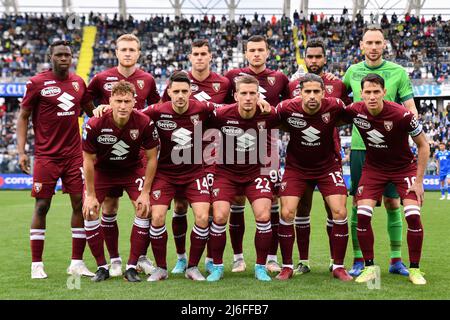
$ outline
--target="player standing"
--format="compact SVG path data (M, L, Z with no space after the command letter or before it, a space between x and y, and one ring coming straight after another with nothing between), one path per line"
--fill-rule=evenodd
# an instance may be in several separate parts
M88 86L88 92L92 99L99 104L108 104L111 94L112 86L120 80L124 80L133 84L136 91L136 101L135 108L139 110L145 108L145 106L157 103L160 99L153 76L139 68L137 63L141 53L140 49L141 45L140 41L134 34L125 34L116 39L116 56L118 60L118 66L106 70L95 75ZM101 223L107 248L110 256L111 263L110 276L118 276L122 275L122 261L119 254L118 242L119 236L119 230L117 222L118 206L118 199L123 193L116 194L112 193L107 195L103 203ZM138 269L143 269L148 275L154 267L149 260L145 256L150 239L139 260Z
M253 76L242 76L237 79L235 98L237 103L217 109L210 122L210 126L219 130L222 136L218 153L219 157L216 169L212 191L213 211L214 215L210 230L210 239L209 243L214 261L213 269L207 279L209 281L219 281L223 276L224 271L223 260L223 254L226 242L226 226L230 213L231 203L237 195L244 195L249 199L255 216L256 224L255 242L256 254L255 275L258 280L265 281L270 281L265 265L272 238L272 231L270 219L270 209L273 196L268 173L262 172L266 164L256 160L262 152L261 148L267 150L267 145L270 145L270 130L277 125L278 118L273 107L270 113L264 114L257 108L259 83ZM263 159L266 160L265 151ZM277 156L273 157L278 160Z
M313 188L317 185L333 215L332 240L333 256L334 260L332 270L334 277L344 281L349 281L353 279L344 268L344 260L348 238L347 212L346 207L347 190L343 178L341 163L336 157L333 134L336 126L341 120L345 105L339 98L324 98L325 87L322 79L316 74L306 74L300 81L301 98L297 98L280 103L277 107L277 111L282 123L290 133L291 140L288 145L287 152L286 167L280 188L281 204L281 214L279 230L280 248L283 259L283 268L276 278L280 280L287 280L293 276L293 270L292 251L294 242L294 231L293 224L298 205L308 185Z
M250 75L255 77L259 83L259 88L260 98L268 102L271 106L275 106L283 99L289 98L289 80L282 72L268 69L266 63L270 53L268 42L264 36L254 35L248 39L245 50L245 56L249 66L244 68L240 68L231 70L225 75L230 81L233 89L232 94L236 91L236 82L237 78L243 75ZM236 199L237 202L231 206L230 223L229 229L231 241L234 253L232 272L240 272L244 271L246 266L244 259L242 246L245 227L244 211L245 207L245 199L241 196ZM274 272L281 271L277 261L278 237L279 207L277 197L277 190L274 190L274 200L271 209L272 241L270 249L267 258L267 267L269 271ZM271 175L274 179L272 183L277 184L280 178L278 170L274 170L275 175ZM271 143L276 143L278 137L274 137L275 140Z
M445 199L446 186L445 185L447 182L447 200L450 200L450 194L449 190L450 180L450 151L446 150L444 141L439 144L439 150L436 154L435 157L437 161L438 165L437 170L438 170L440 185L441 192L441 196L440 201Z
M344 84L341 80L337 79L330 80L323 70L327 60L325 54L325 47L322 41L318 40L309 40L306 46L305 53L305 62L308 72L315 74L321 77L324 83L325 89L324 91L325 97L333 97L341 99L346 105L351 103L347 90ZM299 204L295 219L295 225L297 244L299 252L299 262L295 270L295 274L304 274L310 272L309 255L310 225L310 215L314 190L311 185L307 185ZM324 203L327 213L327 217L326 230L329 238L330 254L330 272L332 269L333 262L332 255L333 251L332 244L332 236L333 220L332 213L325 200ZM301 91L300 86L300 79L289 82L289 90L292 98L299 96ZM339 134L336 127L334 134L336 155L340 160L340 153L341 147Z
M199 101L205 101L217 104L224 104L230 93L230 82L227 78L215 73L210 70L210 65L212 58L211 49L208 40L200 39L192 42L189 57L192 68L187 74L191 82L191 94L190 99L195 99ZM177 254L177 262L171 273L177 274L185 272L187 265L187 260L185 248L187 226L187 212L188 204L186 200L175 197L175 203L173 212L172 227ZM212 184L214 173L214 165L208 165L204 167L209 184ZM206 268L209 270L212 265L212 257L207 246L208 252L205 261ZM171 100L166 89L161 100L165 102Z
M46 229L46 218L58 178L62 178L63 192L70 195L72 210L71 226L72 230L72 261L67 271L70 274L79 274L87 276L95 276L86 267L82 259L86 243L86 235L84 229L82 211L82 194L83 184L81 171L83 162L78 122L78 117L83 109L91 115L92 107L86 92L86 85L80 77L70 72L72 60L72 51L69 41L56 41L50 45L49 56L53 69L41 73L33 77L27 82L26 89L17 122L17 140L19 155L19 165L23 172L30 174L29 159L25 152L29 119L31 115L35 136L35 159L33 171L33 181L32 196L36 199L30 231L30 242L32 257L31 278L47 278L42 258Z
M345 74L343 81L347 88L353 92L353 102L361 101L361 79L372 72L383 77L386 83L387 94L383 99L400 103L417 116L417 110L414 103L412 85L408 76L403 67L383 59L383 52L386 47L386 43L381 27L368 27L364 34L360 46L365 55L365 60L349 67ZM391 264L389 268L390 273L408 276L408 270L401 260L402 224L399 196L393 184L388 184L384 193L384 204L387 214L387 228L390 240L390 250ZM351 168L351 195L355 196L364 161L366 147L355 125L353 125L352 134L350 162ZM364 266L362 253L359 248L356 230L357 220L357 205L354 197L351 218L351 230L354 258L353 268L348 272L353 276L359 276Z
M148 244L150 218L150 209L149 196L152 182L156 171L158 138L153 122L146 116L134 109L135 101L135 87L130 83L122 80L113 85L109 102L112 108L112 112L107 113L100 118L92 118L87 122L83 136L83 165L86 184L86 193L83 208L84 222L89 245L98 265L96 275L92 280L97 282L109 279L109 272L104 253L103 246L104 239L103 230L100 225L99 212L100 207L106 196L111 192L123 193L125 188L135 208L135 217L130 240L131 244L130 254L124 278L132 283L141 281L136 270L139 257ZM141 146L144 148L147 159L147 163L144 169L140 155Z
M366 146L367 154L359 184L357 190L358 238L365 262L365 268L355 282L366 282L372 280L376 277L376 270L374 264L374 237L371 225L371 220L376 203L384 191L386 184L390 183L394 184L402 200L406 220L408 225L407 236L410 263L409 274L410 281L418 285L425 285L426 281L419 268L424 233L420 217L424 196L423 182L424 174L430 152L428 143L422 130L422 126L418 121L415 115L399 104L383 100L386 91L384 78L376 74L370 74L361 79L361 96L363 101L351 105L346 109L346 113L357 127ZM409 135L418 147L417 163L409 146Z

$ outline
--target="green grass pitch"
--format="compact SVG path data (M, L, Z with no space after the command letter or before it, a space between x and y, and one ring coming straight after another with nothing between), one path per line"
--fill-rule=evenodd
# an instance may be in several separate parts
M198 283L185 279L183 275L170 275L168 280L157 283L142 282L135 284L128 283L120 278L114 278L101 283L93 283L87 278L82 278L79 289L69 289L66 269L70 261L71 249L70 216L70 204L68 196L58 193L54 198L47 220L47 229L44 253L44 260L48 279L31 281L30 276L30 267L29 230L34 202L27 191L0 191L1 222L0 227L0 259L1 263L0 292L0 299L181 299L197 300L212 299L278 299L287 300L324 299L450 299L450 257L447 252L450 245L450 201L439 201L439 193L428 192L422 212L425 235L421 265L422 271L426 272L427 286L413 286L406 277L388 274L387 270L389 261L385 211L379 208L375 210L373 221L375 236L375 248L376 262L381 268L381 289L369 290L365 284L349 283L342 283L332 278L328 270L328 242L325 229L326 218L320 194L315 194L313 208L310 253L311 273L294 277L291 281L281 282L275 280L269 283L262 283L254 279L253 268L255 253L253 242L255 228L254 219L248 205L246 211L246 231L244 241L244 252L247 264L247 272L239 274L231 273L232 252L228 232L226 250L224 255L225 271L224 279L216 283ZM133 216L131 204L127 198L122 198L119 213L120 245L119 249L125 263L129 252L129 238ZM175 248L171 232L170 214L168 214L167 225L169 233L168 250L168 268L172 268L176 260ZM94 272L95 264L88 247L86 247L85 260L89 268ZM352 255L350 240L347 251L346 268L350 268ZM404 231L403 256L406 263L408 259L406 240L406 231ZM188 235L192 226L192 213L189 218ZM294 246L294 260L298 258L297 248ZM199 268L204 271L203 257ZM350 199L347 206L350 210ZM149 248L149 256L153 258Z

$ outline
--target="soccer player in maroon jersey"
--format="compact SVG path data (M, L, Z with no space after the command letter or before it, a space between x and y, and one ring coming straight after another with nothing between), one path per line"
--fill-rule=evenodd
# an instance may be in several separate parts
M341 163L336 159L333 134L336 126L341 120L345 105L339 98L324 98L324 84L322 78L317 75L308 73L300 81L301 96L281 103L277 106L277 111L283 125L290 133L291 139L288 145L287 152L286 167L280 188L281 204L281 215L279 229L280 247L283 259L283 268L276 278L280 280L287 280L293 276L293 270L292 251L294 242L294 231L293 224L298 205L308 185L313 188L317 186L331 209L333 220L332 236L333 246L333 276L343 281L349 281L353 279L344 268L344 260L348 239L348 230L346 204L347 190L343 178Z
M88 243L99 267L93 280L97 282L109 279L109 272L104 253L103 245L104 239L103 230L100 226L99 211L101 204L109 193L113 191L119 194L126 190L135 208L135 217L130 240L131 244L130 254L124 278L132 283L141 281L135 269L140 255L146 247L149 235L150 215L150 207L149 196L152 182L156 172L157 158L158 135L153 123L148 117L134 109L135 101L135 89L132 83L121 80L113 85L109 102L112 108L112 112L106 113L102 118L92 118L87 122L83 136L83 165L86 185L86 191L83 208L84 222ZM145 151L147 163L144 169L140 155L141 146Z
M269 113L262 114L257 107L259 82L252 76L242 76L236 82L237 90L235 94L236 104L228 105L216 110L210 122L210 126L219 130L221 137L218 153L219 157L216 169L212 191L212 198L214 215L210 230L210 245L214 261L213 269L207 279L209 281L219 281L223 276L223 254L226 242L226 226L230 213L230 206L235 197L242 194L248 198L254 212L256 223L255 243L256 253L255 275L258 280L265 281L272 281L265 266L268 251L270 247L272 236L272 231L270 217L270 209L273 196L266 163L267 157L266 153L267 147L270 143L270 130L278 124L278 118L273 107ZM258 157L261 153L264 157Z
M191 99L191 81L185 72L177 72L171 76L168 86L168 91L171 101L151 106L143 111L155 122L160 137L161 145L156 176L151 189L152 217L150 232L151 244L157 266L156 271L149 277L147 281L158 281L168 278L166 257L167 245L167 233L165 225L165 218L170 204L175 195L181 198L186 198L192 207L195 218L195 223L190 236L191 244L189 258L185 276L190 279L198 281L206 280L197 267L208 239L209 230L208 215L210 204L210 195L209 188L202 163L202 153L203 123L212 113L215 108L212 104Z
M283 99L289 98L288 78L282 72L268 69L266 63L270 53L268 43L264 36L254 35L249 38L246 45L245 54L249 67L234 69L229 71L225 75L230 81L233 89L232 93L236 92L236 81L239 76L246 75L252 75L259 81L259 88L260 98L266 100L271 106L275 106ZM245 270L245 265L242 246L245 227L244 211L245 207L245 199L241 195L231 207L230 224L230 237L234 253L233 272L241 272ZM279 217L279 208L276 194L278 190L274 190L274 200L271 209L271 222L273 233L273 237L267 260L267 267L272 273L280 270L277 260L278 239L277 232ZM277 168L271 175L271 181L275 186L279 181L280 177ZM279 137L274 138L273 144Z
M151 104L157 103L160 99L153 76L139 68L137 64L141 53L140 49L141 47L140 41L134 34L125 34L116 39L116 56L118 60L118 66L106 70L95 75L88 86L88 92L92 99L98 104L108 104L113 84L121 80L125 80L133 84L136 90L136 101L135 108L140 110ZM117 223L118 203L118 199L122 194L116 194L112 193L107 195L103 203L102 223L101 226L103 230L106 244L111 260L110 276L122 276L122 262L119 253L118 243L119 235L119 229ZM144 270L148 275L153 267L151 263L146 257L147 248L145 248L138 264L138 270Z
M403 203L405 216L408 225L407 236L410 263L409 278L414 284L421 285L427 284L419 267L423 238L423 228L420 217L420 213L424 198L423 179L430 151L426 138L421 125L413 113L401 105L382 99L386 93L383 78L376 74L369 74L361 80L361 95L363 101L355 103L346 108L346 114L358 128L366 146L366 158L361 177L357 190L358 220L357 230L358 238L365 262L365 267L360 276L356 278L356 282L367 282L376 278L376 268L374 264L374 237L371 225L371 220L376 202L382 195L385 187L390 181L395 185ZM417 162L408 143L409 135L418 147Z
M187 73L191 83L191 94L190 99L195 99L199 101L208 101L217 104L224 104L230 93L230 81L226 78L210 70L210 65L212 58L211 49L208 40L204 39L192 41L189 57L192 67L191 71ZM175 197L172 224L172 228L177 254L177 262L171 273L184 273L187 266L187 260L185 248L187 225L187 215L188 204L186 200ZM205 166L206 176L210 185L212 185L214 170L214 165ZM212 259L209 249L205 261L207 269L212 265ZM161 100L165 102L171 100L166 89Z
M329 79L323 70L326 63L325 47L322 41L314 39L309 41L306 46L305 53L305 62L308 72L316 74L322 78L325 86L325 97L333 97L341 99L347 105L351 103L346 87L342 81L338 79ZM296 237L299 254L299 262L295 270L295 274L304 274L310 272L309 257L310 223L310 215L314 188L308 185L300 201L295 218L295 223ZM325 200L324 202L325 208L327 212L327 217L326 230L329 238L330 254L330 271L332 271L332 255L333 251L332 246L332 238L331 234L333 225L333 220L332 213ZM296 97L300 95L300 79L289 82L289 90L292 98ZM336 155L340 160L340 153L341 147L339 134L336 127L334 134Z
M72 50L68 41L56 41L50 45L50 52L49 56L53 69L38 74L28 80L17 123L17 140L19 155L19 165L23 172L30 174L29 159L25 152L29 119L31 115L35 136L35 159L33 171L33 179L32 196L36 199L30 231L30 241L32 257L31 278L47 278L44 268L42 257L46 230L46 218L58 178L62 178L63 192L70 194L72 209L71 225L72 229L72 261L67 273L94 276L86 267L82 259L87 237L84 231L82 211L82 162L81 141L79 133L78 117L83 109L91 116L92 109L86 90L86 85L80 77L70 72L72 60Z

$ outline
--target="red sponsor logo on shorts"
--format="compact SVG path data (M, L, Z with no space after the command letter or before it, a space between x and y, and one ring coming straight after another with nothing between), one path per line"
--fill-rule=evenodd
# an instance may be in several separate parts
M161 194L161 190L156 190L152 192L152 196L154 200L158 200L160 198Z
M42 183L35 182L33 185L33 188L37 194L38 193L42 190Z

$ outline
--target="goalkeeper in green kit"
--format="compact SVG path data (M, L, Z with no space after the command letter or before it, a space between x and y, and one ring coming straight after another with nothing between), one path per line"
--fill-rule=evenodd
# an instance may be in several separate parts
M383 52L387 45L381 27L373 26L366 29L359 45L365 56L365 60L349 67L344 77L343 81L349 91L353 91L353 102L361 101L361 79L371 72L377 74L384 78L386 91L384 99L402 104L410 111L417 116L417 111L413 97L413 89L408 75L402 66L383 59ZM388 184L384 192L383 199L387 214L387 226L390 242L390 256L391 260L389 269L390 273L409 276L408 270L402 262L401 257L402 231L402 220L399 196L393 184ZM353 125L352 133L350 163L351 167L351 195L355 196L358 186L365 158L365 145L355 125ZM355 277L360 275L364 267L364 261L357 237L357 208L354 196L351 219L351 233L354 255L354 262L349 274ZM373 140L383 139L374 132Z

